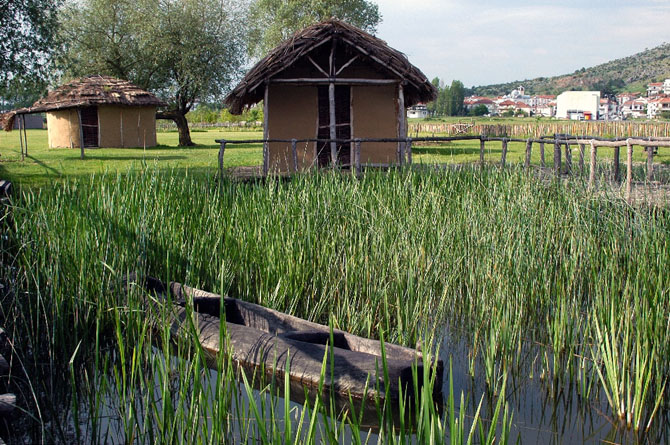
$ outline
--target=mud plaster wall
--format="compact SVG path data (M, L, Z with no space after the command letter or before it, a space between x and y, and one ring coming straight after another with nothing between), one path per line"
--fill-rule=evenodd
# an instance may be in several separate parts
M72 148L80 146L80 134L78 113L76 109L67 109L65 110L52 111L46 113L48 133L48 142L50 148Z
M398 138L397 111L397 87L393 84L383 86L352 86L353 128L354 138ZM385 163L396 163L397 143L387 143L361 142L361 163Z
M281 139L298 139L315 138L317 133L318 106L317 99L317 87L310 86L270 85L268 95L268 114L267 118L268 132L268 138ZM292 151L290 143L275 143L269 143L269 171L293 171ZM302 170L308 168L313 164L315 143L299 143L297 147L298 169Z

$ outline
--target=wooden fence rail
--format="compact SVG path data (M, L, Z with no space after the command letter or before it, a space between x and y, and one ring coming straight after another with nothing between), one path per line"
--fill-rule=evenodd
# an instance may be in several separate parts
M485 159L486 143L499 141L502 145L500 162L501 168L506 166L509 141L525 143L524 169L528 170L531 166L532 144L539 143L541 167L545 167L545 144L554 144L554 156L553 171L557 175L574 173L571 144L579 146L579 158L577 171L582 174L585 169L585 155L586 145L590 145L589 176L589 188L595 184L597 164L597 147L612 147L614 156L613 164L615 181L620 181L620 148L625 146L627 150L626 173L626 198L630 199L632 184L632 159L634 146L643 146L647 154L646 163L646 179L651 182L653 175L653 156L659 147L670 147L670 137L648 138L616 138L610 139L594 137L578 137L567 134L556 134L552 137L548 136L522 139L515 138L466 135L441 137L327 139L310 138L306 139L280 139L216 140L220 145L218 156L219 168L221 179L224 174L223 162L226 145L233 144L263 143L264 149L263 173L267 176L269 165L268 143L286 143L291 145L291 160L294 173L299 170L297 147L297 143L317 143L352 144L353 162L340 166L353 168L358 175L363 167L367 165L361 165L361 144L370 142L402 143L404 149L397 151L397 164L373 165L384 166L412 164L412 144L416 142L445 142L467 140L480 140L479 162L484 165ZM565 169L563 169L561 146L565 147Z

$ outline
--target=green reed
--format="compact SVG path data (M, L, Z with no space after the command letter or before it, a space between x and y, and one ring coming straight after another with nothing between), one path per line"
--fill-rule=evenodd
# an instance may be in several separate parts
M108 416L121 419L116 435L130 442L180 441L211 442L236 434L276 440L278 430L247 421L257 414L241 402L232 365L220 356L215 378L205 371L210 363L191 337L172 345L168 327L148 329L145 296L122 291L117 283L124 274L135 271L237 297L357 334L411 346L444 334L447 325L471 345L471 373L485 377L491 394L501 396L500 384L509 374L529 376L533 362L542 361L558 386L574 384L585 401L605 391L615 417L629 416L631 428L647 430L668 406L665 376L670 374L670 329L666 318L670 300L670 222L666 208L651 206L630 207L620 197L604 191L592 193L580 184L543 181L515 169L429 170L368 172L361 178L330 172L252 182L165 173L150 167L123 175L103 175L24 192L15 197L3 221L2 278L14 293L2 303L0 322L17 341L17 357L25 364L26 406L39 426L47 418L56 420L32 435L48 439L105 441L112 432L101 423ZM425 405L421 434L450 434L448 424ZM264 408L257 415L275 425L290 409L274 410L268 420ZM328 400L301 413L301 417L331 411ZM342 425L324 423L331 437L341 437ZM82 431L55 426L75 423ZM289 437L297 438L295 430L281 430ZM208 395L207 383L217 388L213 396ZM345 421L357 426L355 414Z

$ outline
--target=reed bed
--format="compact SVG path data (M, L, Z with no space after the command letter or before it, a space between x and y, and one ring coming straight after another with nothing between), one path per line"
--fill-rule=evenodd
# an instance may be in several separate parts
M533 366L539 362L547 388L575 388L584 407L603 393L611 405L611 421L640 440L667 441L669 401L666 379L670 372L670 254L670 220L664 207L629 207L621 197L589 191L582 184L539 180L516 168L368 172L361 178L334 172L248 182L189 175L174 175L149 167L139 171L73 180L16 196L4 218L2 277L7 286L0 322L15 340L15 361L10 382L22 390L25 434L42 441L194 443L245 442L366 441L368 429L356 418L357 406L339 414L327 399L295 408L278 402L284 394L278 382L253 383L254 376L237 376L223 353L212 373L194 335L172 343L164 314L147 314L145 295L120 289L120 277L134 271L240 298L357 334L411 346L421 343L428 355L441 336L455 336L469 345L470 361L467 371L487 388L470 406L448 387L446 409L440 414L426 393L404 407L412 422L395 424L384 406L379 407L381 429L376 439L402 442L411 437L453 443L507 441L514 416L505 400L511 397L508 381L534 378Z

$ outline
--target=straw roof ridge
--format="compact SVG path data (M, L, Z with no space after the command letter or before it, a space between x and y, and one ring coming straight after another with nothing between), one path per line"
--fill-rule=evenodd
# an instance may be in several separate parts
M147 106L166 106L167 104L148 91L142 89L125 80L103 75L92 75L73 80L51 91L44 97L35 102L31 107L17 109L0 115L0 125L6 131L10 131L13 126L15 116L19 114L27 114L98 105Z
M333 39L337 39L352 47L365 58L374 62L406 84L405 91L405 102L408 107L419 102L428 102L434 100L437 95L436 89L419 69L412 65L404 54L392 48L384 41L353 26L336 19L329 20L310 26L298 32L273 49L251 69L233 91L226 97L225 102L232 114L240 114L245 106L249 106L262 100L264 92L263 86L266 81L280 73L321 45Z

